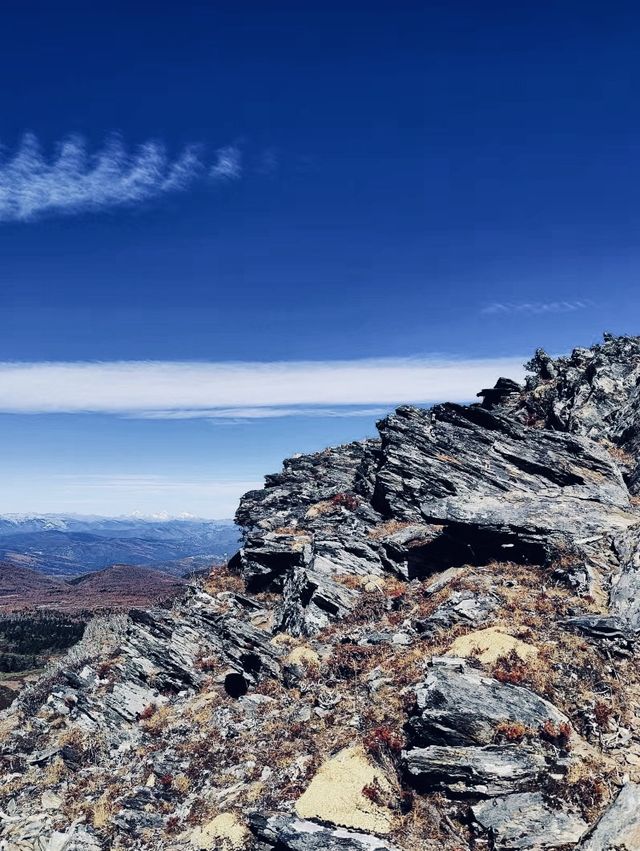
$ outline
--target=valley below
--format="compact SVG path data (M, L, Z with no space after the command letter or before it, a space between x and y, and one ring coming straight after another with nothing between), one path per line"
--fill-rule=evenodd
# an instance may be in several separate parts
M10 705L22 688L39 677L45 669L82 638L86 625L93 617L158 605L169 605L174 597L183 591L189 577L202 572L208 573L214 565L224 563L236 546L237 532L233 523L188 520L164 521L117 518L72 518L61 516L0 518L0 709ZM116 557L130 560L125 563L112 563Z

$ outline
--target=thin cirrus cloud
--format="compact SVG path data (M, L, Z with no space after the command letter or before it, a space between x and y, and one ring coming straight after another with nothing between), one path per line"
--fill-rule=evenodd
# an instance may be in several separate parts
M216 156L216 160L210 170L210 175L212 178L226 181L240 178L242 173L242 159L240 149L234 146L226 146L218 150Z
M148 141L129 152L118 137L111 137L100 150L90 153L85 142L80 136L70 136L57 145L53 156L46 157L35 134L27 134L14 154L0 159L0 222L29 221L45 214L70 214L135 204L169 193L184 191L199 179L228 180L240 178L242 172L240 152L236 147L223 148L217 151L213 165L207 167L203 161L201 146L189 145L172 159L162 144L156 141Z
M482 308L481 313L487 315L529 314L530 315L553 314L568 313L586 309L593 306L593 303L588 300L571 300L567 301L537 302L494 302Z
M0 363L0 412L13 414L90 413L157 419L178 419L201 418L221 421L241 418L249 420L291 416L376 416L396 404L405 402L430 403L444 400L465 401L473 399L480 388L491 386L501 374L518 380L524 375L521 358L470 360L445 360L424 357L325 361L255 363L237 362L72 362Z

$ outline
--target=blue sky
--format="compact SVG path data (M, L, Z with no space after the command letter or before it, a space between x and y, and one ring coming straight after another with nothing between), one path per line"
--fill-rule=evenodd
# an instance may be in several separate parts
M161 512L230 516L241 491L278 467L283 456L375 433L375 419L397 402L469 397L487 379L511 371L539 345L557 353L595 341L603 330L637 332L640 117L638 106L640 12L631 4L460 2L356 3L143 3L9 2L4 4L0 46L0 100L0 469L4 483L0 511Z

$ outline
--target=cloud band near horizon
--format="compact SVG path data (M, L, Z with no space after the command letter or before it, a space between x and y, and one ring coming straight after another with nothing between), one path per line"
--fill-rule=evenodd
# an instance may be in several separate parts
M242 418L251 419L279 416L376 416L395 405L408 402L427 404L443 401L465 402L474 399L480 389L493 385L501 374L520 381L524 374L521 357L490 359L464 359L404 358L256 363L240 362L187 362L161 361L0 363L0 414L68 414L91 413L155 419L201 418L226 420Z

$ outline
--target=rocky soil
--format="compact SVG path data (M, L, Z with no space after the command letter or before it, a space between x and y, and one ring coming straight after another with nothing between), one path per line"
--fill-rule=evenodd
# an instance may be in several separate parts
M18 699L1 719L0 849L71 851L106 849L254 849L258 851L344 851L540 849L640 850L640 674L637 663L640 596L640 338L605 338L603 344L554 360L538 351L525 387L503 378L473 406L442 405L428 411L404 406L379 424L380 438L286 460L281 473L267 477L264 489L244 495L236 518L244 530L243 547L229 563L166 607L93 620L80 644Z

